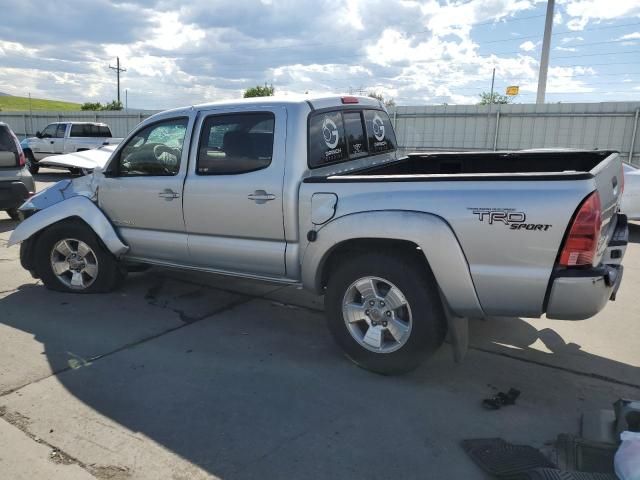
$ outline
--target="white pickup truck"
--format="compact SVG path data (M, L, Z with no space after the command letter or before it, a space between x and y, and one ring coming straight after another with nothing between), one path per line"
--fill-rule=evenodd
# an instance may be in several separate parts
M114 138L109 126L103 123L89 122L74 122L55 122L50 124L41 132L37 132L35 137L26 138L20 143L25 154L29 171L33 174L38 173L40 166L38 162L46 157L83 151L98 148L104 145L118 145L123 138ZM47 166L57 166L52 162L48 162ZM77 169L68 168L73 173L77 173ZM61 168L67 168L62 164Z
M131 263L159 265L298 285L325 296L327 319L331 333L352 360L365 368L386 374L408 371L440 346L448 330L458 359L463 356L467 342L467 317L516 316L577 320L593 316L614 298L622 277L622 261L628 239L627 218L618 212L623 186L622 159L611 151L577 151L433 153L398 156L393 126L382 104L372 98L352 97L252 99L187 107L157 114L141 123L113 153L104 168L95 168L93 175L62 181L28 200L19 211L24 220L12 233L9 245L21 243L21 264L50 289L78 293L106 292L118 286Z

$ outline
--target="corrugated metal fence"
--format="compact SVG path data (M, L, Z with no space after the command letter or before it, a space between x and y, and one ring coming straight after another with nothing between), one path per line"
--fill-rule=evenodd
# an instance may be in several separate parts
M475 105L409 106L399 106L389 111L396 129L399 145L404 151L427 150L513 150L533 148L561 148L610 149L619 150L627 161L633 158L633 163L640 164L640 145L638 120L640 102L609 102L601 103L548 104L543 105L527 104L480 106ZM7 122L21 138L45 127L48 123L56 121L97 121L109 124L115 137L123 137L141 121L156 112L150 111L131 113L121 112L58 112L36 111L31 116L29 112L0 112L0 121Z
M633 158L633 163L640 164L640 145L638 121L640 102L610 102L608 103L548 104L543 105L527 104L481 106L448 105L438 106L399 106L390 111L396 130L399 144L405 151L426 150L513 150L535 148L562 148L611 149L620 151L627 162Z
M49 123L63 121L77 121L100 122L108 124L111 128L114 137L125 137L138 123L157 112L153 111L132 112L118 111L37 111L27 112L0 112L0 121L9 124L18 137L21 138L34 135L36 131L42 131Z

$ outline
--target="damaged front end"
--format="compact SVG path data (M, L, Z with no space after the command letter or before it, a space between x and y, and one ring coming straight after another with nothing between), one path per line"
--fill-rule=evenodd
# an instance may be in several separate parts
M94 202L97 201L98 182L102 175L99 170L93 174L72 179L66 179L58 182L31 197L24 203L18 209L21 220L25 220L34 214L51 206L73 197L82 196L87 198Z
M22 267L34 274L33 257L36 241L39 233L53 224L71 219L82 221L92 230L110 252L117 258L127 252L129 248L121 239L113 226L105 214L97 204L99 186L103 174L99 170L90 175L69 180L62 180L32 197L19 208L20 215L22 220L11 234L7 247L20 243L20 256Z

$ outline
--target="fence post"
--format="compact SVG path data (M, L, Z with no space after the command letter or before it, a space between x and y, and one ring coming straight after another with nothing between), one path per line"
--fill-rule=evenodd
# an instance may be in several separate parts
M636 108L635 112L634 123L632 131L630 146L629 153L628 161L631 165L633 162L633 154L635 143L635 139L637 131L639 114L640 114L640 108Z
M500 117L500 112L499 109L496 113L496 122L495 133L494 138L493 151L497 151L497 146L499 129Z

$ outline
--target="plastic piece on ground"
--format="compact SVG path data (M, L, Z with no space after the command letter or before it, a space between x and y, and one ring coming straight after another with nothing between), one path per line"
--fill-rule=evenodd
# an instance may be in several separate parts
M615 471L620 480L640 480L640 432L623 431L620 436L622 442L615 455L614 464Z

